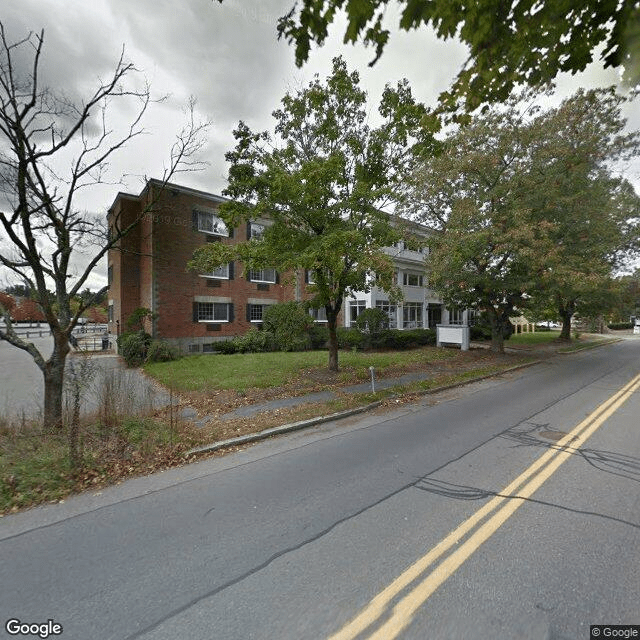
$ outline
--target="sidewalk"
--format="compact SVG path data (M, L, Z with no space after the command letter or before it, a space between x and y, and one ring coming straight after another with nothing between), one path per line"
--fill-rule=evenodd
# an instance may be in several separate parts
M326 403L343 398L347 395L372 393L371 381L361 383L342 385L325 390L300 395L247 403L230 411L201 414L191 407L182 410L181 417L193 422L194 426L202 428L216 424L220 435L210 444L190 450L186 455L215 451L232 446L237 446L296 430L339 419L378 407L390 396L335 413L325 412L318 416L293 422L287 420L288 410L293 410L317 403ZM443 383L427 390L404 390L413 394L433 393L457 386L500 375L539 363L556 355L567 347L561 344L521 345L505 348L505 355L493 354L490 361L481 356L490 347L485 343L472 343L472 349L478 357L462 366L458 363L455 370L448 370L446 364L430 367L429 371L420 371L375 380L376 393L398 387L393 397L403 395L403 389L412 383L440 379ZM602 336L604 344L631 336ZM477 371L478 375L461 379L459 374ZM276 426L268 428L270 422ZM500 366L500 370L495 370L495 366Z
M278 411L291 409L317 403L326 403L357 394L373 394L371 379L362 382L325 384L327 388L307 393L284 395L270 399L245 398L241 406L225 411L223 406L200 406L200 411L195 410L199 403L193 403L181 410L180 417L191 421L198 427L202 427L214 421L218 423L228 423ZM375 392L379 393L390 389L403 387L424 381L456 377L474 370L485 370L489 367L502 366L503 369L522 365L525 361L536 360L554 353L555 349L539 353L524 349L506 350L505 354L488 354L488 345L472 343L470 352L465 352L474 356L464 362L443 360L432 364L426 369L381 377L374 370L375 380ZM232 404L238 402L238 398L232 398Z

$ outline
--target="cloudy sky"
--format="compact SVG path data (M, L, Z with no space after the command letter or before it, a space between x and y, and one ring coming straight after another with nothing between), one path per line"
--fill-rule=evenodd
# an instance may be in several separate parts
M334 24L329 42L323 48L312 52L309 63L299 70L295 66L293 49L276 37L276 20L290 9L294 0L225 0L222 6L215 0L111 0L22 0L5 4L0 17L10 38L16 39L31 31L46 30L42 63L43 81L73 97L87 96L99 79L109 77L124 45L126 58L133 62L150 83L155 97L167 96L166 101L150 106L144 122L147 135L134 140L110 163L114 181L125 175L124 184L95 187L76 203L87 210L104 213L119 191L140 192L144 176L161 177L174 137L184 123L183 110L190 96L196 97L199 118L212 121L204 156L209 164L203 172L178 175L173 181L217 194L224 188L227 169L223 154L233 146L232 131L241 119L255 130L271 129L271 115L285 92L303 86L316 74L327 75L333 55L343 54L350 69L358 70L374 111L384 85L408 77L416 98L433 106L439 93L446 89L464 60L467 52L460 43L439 41L425 29L413 33L394 32L382 59L372 68L367 67L373 50L341 45L342 24ZM617 72L603 70L595 63L582 75L559 79L559 95L568 95L579 87L606 86L617 82ZM133 106L112 109L112 126L131 118ZM638 102L626 110L632 127L640 129L640 111ZM640 189L640 164L627 167L627 177ZM89 281L93 289L104 284L106 267L102 269Z

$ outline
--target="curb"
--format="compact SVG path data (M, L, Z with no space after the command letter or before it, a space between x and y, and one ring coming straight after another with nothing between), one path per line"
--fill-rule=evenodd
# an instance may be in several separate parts
M620 342L624 340L621 338L614 338L612 339L605 339L597 341L585 343L585 345L581 347L573 349L569 346L555 352L559 355L569 355L581 352Z
M360 407L283 425L279 427L275 427L259 432L227 439L192 449L184 453L184 457L206 453L214 452L221 449L256 442L275 436L300 430L320 424L341 419L369 411L383 405L383 400L379 400ZM463 381L425 390L419 390L411 393L419 396L432 394L466 385L541 363L544 360L535 360L482 376ZM402 397L403 393L397 393L385 399Z
M185 457L202 453L212 452L226 447L235 446L258 441L274 436L299 430L319 424L344 418L371 410L381 405L383 401L377 401L364 406L310 419L300 421L283 425L279 427L275 427L259 432L236 437L220 441L192 449L184 453Z

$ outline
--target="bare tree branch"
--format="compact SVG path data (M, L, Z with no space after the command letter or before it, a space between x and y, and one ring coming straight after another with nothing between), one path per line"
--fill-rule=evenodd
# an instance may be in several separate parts
M110 249L117 246L120 239L134 228L153 203L133 222L122 227L117 220L109 236L95 229L95 220L75 207L76 194L89 186L107 182L110 158L134 139L146 133L141 123L152 101L148 82L136 87L133 81L139 73L133 64L126 61L123 48L110 77L100 81L88 100L78 103L59 91L39 86L38 70L44 44L44 31L12 42L0 21L0 193L9 206L0 209L0 243L0 265L14 273L27 283L34 299L41 307L55 340L51 358L46 361L33 345L20 339L13 330L9 314L3 311L4 329L0 330L0 338L30 353L45 375L45 423L49 428L60 424L62 413L62 377L71 334L81 315L90 306L90 300L84 300L76 307L71 305L94 269ZM193 171L204 166L195 156L202 149L209 122L199 123L195 115L195 100L191 99L186 109L186 123L172 147L163 178L165 184L176 171ZM137 102L138 106L129 124L120 132L109 124L108 114L116 101ZM74 256L87 246L91 251L89 263L78 275L74 273ZM18 55L31 54L30 73L21 75L14 59ZM67 174L61 174L60 157L75 150ZM53 300L48 290L51 285L54 290Z

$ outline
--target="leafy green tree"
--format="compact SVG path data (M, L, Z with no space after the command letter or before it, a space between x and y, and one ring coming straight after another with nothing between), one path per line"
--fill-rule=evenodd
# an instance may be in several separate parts
M233 200L221 206L220 212L227 224L233 228L246 221L268 218L272 223L259 238L233 245L214 243L199 248L190 266L204 272L235 259L243 261L245 268L275 268L282 273L310 272L311 306L325 309L329 334L329 369L338 370L337 320L345 298L352 291L367 291L375 281L389 291L394 291L392 261L382 248L397 241L399 233L382 207L397 202L400 184L416 154L429 152L433 144L432 133L424 126L427 113L424 107L415 102L406 81L385 88L379 108L382 125L373 128L368 122L366 94L360 87L358 72L349 73L344 60L335 57L331 74L324 83L317 77L305 88L283 97L280 109L274 111L276 141L267 133L254 133L242 121L235 132L236 148L225 156L230 163L229 184L224 193Z
M419 166L408 181L408 203L405 208L406 213L437 230L428 240L430 251L427 265L430 286L441 294L445 304L484 311L492 331L491 350L503 352L503 341L513 332L509 319L526 302L526 292L534 287L536 274L532 270L536 230L528 224L528 213L521 204L522 178L526 171L528 141L522 129L521 107L515 100L505 109L493 109L476 119L468 126L453 132L446 139L442 153Z
M531 292L531 304L553 306L563 325L561 338L569 341L571 334L571 318L575 314L592 317L606 312L611 305L610 279L616 269L622 267L638 248L638 223L640 219L640 201L631 184L612 173L611 163L637 154L640 147L638 132L624 133L626 123L621 114L621 106L625 99L611 89L586 91L581 90L554 109L550 109L536 117L530 125L531 152L528 185L523 200L531 212L531 224L544 230L537 238L540 273L540 283Z
M560 72L576 73L584 70L598 52L605 67L623 67L627 81L633 85L640 81L640 3L636 0L476 0L462 3L449 0L399 0L401 15L396 29L408 31L425 27L433 29L440 39L458 38L469 47L469 56L450 89L441 96L442 103L449 110L462 108L469 113L482 104L505 101L516 85L523 84L534 86L551 81ZM291 11L278 22L278 34L294 45L297 65L301 65L308 59L312 45L322 45L328 36L328 28L342 11L346 16L345 43L354 43L361 38L366 45L375 47L375 62L381 55L392 33L386 20L389 0L298 0Z
M640 317L640 269L636 269L634 274L619 276L615 281L616 298L612 313L612 320L615 322L629 322L630 316Z
M563 320L562 338L570 339L571 318L581 303L593 313L597 304L605 305L605 287L614 267L637 248L638 197L630 184L611 173L610 162L637 152L637 134L621 134L625 124L619 113L622 99L609 89L577 93L555 109L540 111L530 105L525 109L514 100L505 109L495 107L448 137L445 153L422 166L413 176L411 192L413 213L442 232L432 237L429 264L432 285L441 292L446 302L484 310L492 327L492 349L501 351L503 338L510 328L508 319L515 311L533 307L542 315L552 306Z

